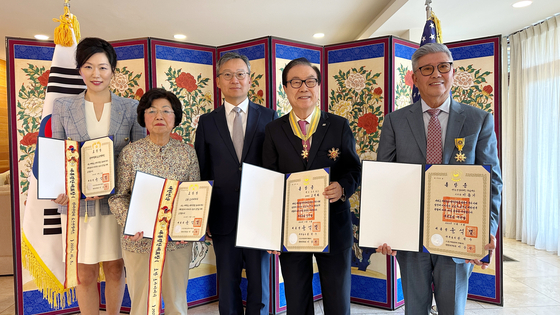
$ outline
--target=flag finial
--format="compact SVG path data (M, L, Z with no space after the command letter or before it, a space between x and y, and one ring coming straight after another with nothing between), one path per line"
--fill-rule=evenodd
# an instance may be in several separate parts
M55 29L54 40L55 44L60 45L67 47L73 46L74 42L72 34L72 28L74 30L74 34L76 38L76 42L78 42L80 38L80 34L79 23L76 16L70 13L70 0L65 0L64 7L64 14L59 17L59 19L52 19L56 22L60 22L60 25Z

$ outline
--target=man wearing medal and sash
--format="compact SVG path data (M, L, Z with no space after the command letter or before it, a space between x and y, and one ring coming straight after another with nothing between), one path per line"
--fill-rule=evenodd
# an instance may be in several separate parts
M494 129L494 117L489 113L469 105L458 103L449 96L454 78L453 59L449 50L444 44L430 43L420 47L412 56L413 80L420 93L421 99L415 103L387 115L383 124L377 156L377 161L410 163L443 164L490 164L492 169L491 189L492 193L490 223L491 242L484 249L494 251L501 199L502 182L497 150L497 141ZM389 244L385 244L377 251L386 254L396 255L401 271L404 297L406 302L405 314L426 314L430 311L432 299L432 284L434 285L436 302L439 314L464 314L468 290L468 280L475 263L485 270L489 265L478 260L466 260L427 253L400 251L392 251Z
M200 117L196 133L195 148L198 156L202 180L214 180L214 184L209 213L207 238L212 237L216 259L217 274L219 285L219 314L236 314L261 315L268 314L270 256L266 251L235 247L242 167L242 162L262 166L262 146L264 138L264 129L267 123L277 118L275 111L249 101L247 94L251 85L250 64L247 57L233 52L228 52L221 57L217 64L217 84L225 98L223 105L211 112ZM246 312L243 308L240 285L242 268L245 268L248 283L247 287Z
M329 201L329 252L316 253L302 252L284 252L279 256L284 280L287 309L287 315L299 315L314 314L313 299L313 255L317 261L323 298L324 315L350 315L351 255L353 237L349 199L360 183L361 169L359 158L355 150L355 140L347 120L339 116L321 111L317 105L320 94L321 73L306 58L298 58L288 63L282 72L282 84L292 108L290 113L268 124L263 149L263 167L286 174L330 167L330 183L322 193L322 197Z

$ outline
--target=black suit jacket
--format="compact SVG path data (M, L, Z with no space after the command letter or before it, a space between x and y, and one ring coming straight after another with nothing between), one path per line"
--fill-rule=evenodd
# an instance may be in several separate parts
M238 160L227 124L224 105L220 106L210 113L205 114L200 117L196 133L195 146L200 166L201 180L214 180L209 217L209 226L212 234L225 235L231 233L236 226L238 217L239 195L242 167L242 161L258 166L262 165L262 149L265 127L268 123L277 118L276 112L262 106L249 102L247 117L247 123L241 162Z
M347 120L337 115L321 112L321 117L317 129L312 138L308 162L304 160L301 155L303 148L302 141L293 134L289 121L289 115L285 115L266 126L265 137L263 148L263 167L284 173L289 173L331 167L330 181L339 183L343 188L347 199L330 204L330 252L336 252L351 247L353 242L350 208L350 204L348 200L358 187L361 177L361 164L355 150L355 140ZM328 151L339 150L338 157L334 158L330 156Z

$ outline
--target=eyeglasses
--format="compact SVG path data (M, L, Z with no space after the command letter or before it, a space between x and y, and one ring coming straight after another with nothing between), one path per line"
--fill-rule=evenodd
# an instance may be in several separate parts
M239 80L243 80L249 74L251 73L247 72L238 72L234 73L228 72L224 72L220 74L218 74L218 76L222 76L226 81L230 81L234 76Z
M163 110L159 110L152 108L150 108L145 110L145 115L154 116L155 116L159 113L160 113L164 116L170 116L175 114L173 110L169 110L167 109Z
M453 62L442 62L437 65L437 68L440 73L443 74L450 72L453 68L452 69ZM416 70L420 70L420 73L424 76L429 76L433 74L435 67L432 65L428 65L420 67Z
M318 79L314 78L310 78L310 79L303 80L299 79L293 79L287 82L291 85L291 87L296 89L301 87L304 82L308 88L312 88L318 85Z

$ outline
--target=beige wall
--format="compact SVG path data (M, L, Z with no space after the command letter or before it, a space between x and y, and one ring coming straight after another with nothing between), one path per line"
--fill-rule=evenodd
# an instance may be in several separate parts
M7 86L6 65L6 61L0 59L0 172L3 172L9 169L9 138L8 117L7 94Z

